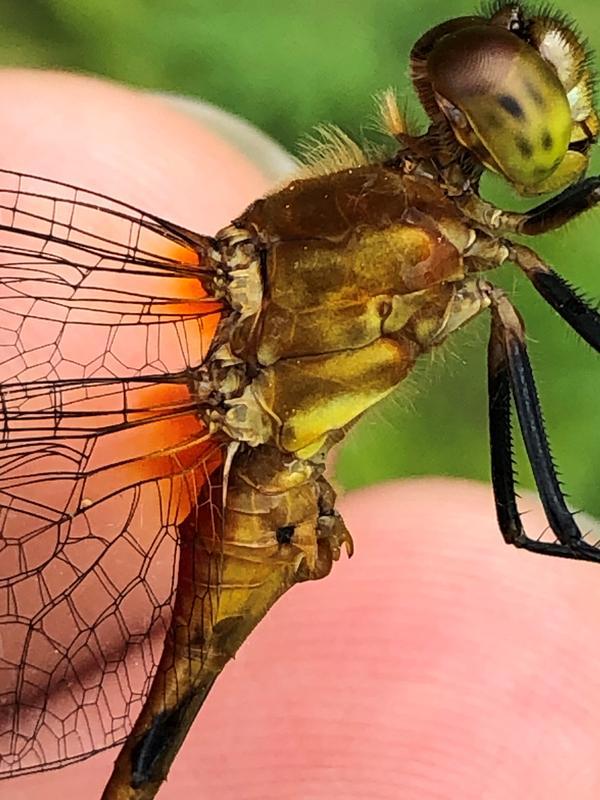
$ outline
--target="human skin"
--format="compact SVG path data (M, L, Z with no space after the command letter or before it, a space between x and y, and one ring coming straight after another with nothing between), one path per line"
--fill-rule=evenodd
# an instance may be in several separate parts
M341 496L339 506L354 537L357 552L350 561L343 557L328 579L294 588L273 608L217 682L159 794L161 799L277 800L363 800L501 800L521 798L596 800L600 789L600 682L597 667L600 655L600 567L534 556L505 546L497 529L490 488L472 482L434 478L390 483ZM4 71L0 75L2 165L91 187L203 232L212 233L268 187L260 170L223 140L158 99L92 79L48 73ZM93 800L99 796L117 751L112 750L72 767L0 783L0 797L18 800L34 797ZM547 525L530 497L522 501L529 531L539 534Z

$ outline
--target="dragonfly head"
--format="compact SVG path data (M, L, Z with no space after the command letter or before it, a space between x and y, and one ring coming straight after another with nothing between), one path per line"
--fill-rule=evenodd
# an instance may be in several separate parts
M590 146L596 141L600 125L594 105L594 82L587 46L567 18L544 11L532 16L523 3L493 2L486 15L458 18L442 24L424 34L414 47L411 56L413 79L421 101L432 120L444 123L443 128L482 165L505 177L523 195L535 195L559 190L581 178L588 166Z

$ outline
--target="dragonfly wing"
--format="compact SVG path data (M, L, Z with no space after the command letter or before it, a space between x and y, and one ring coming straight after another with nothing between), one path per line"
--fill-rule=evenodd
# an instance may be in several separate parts
M169 621L177 566L178 526L193 510L200 488L219 461L220 450L199 421L192 371L203 362L220 314L219 305L204 291L202 277L209 272L212 242L119 203L82 190L33 177L0 171L0 772L10 775L66 764L126 738L154 674Z

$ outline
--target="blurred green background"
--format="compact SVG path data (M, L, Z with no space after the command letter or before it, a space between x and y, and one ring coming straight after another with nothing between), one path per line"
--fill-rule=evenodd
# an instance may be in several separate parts
M333 121L358 136L373 116L372 94L392 84L417 107L409 86L406 64L410 47L423 30L450 16L473 13L471 3L428 0L348 0L326 3L321 0L5 0L0 0L0 62L4 64L62 68L95 73L134 85L202 97L250 120L291 149L302 134L321 121ZM445 349L422 363L408 387L363 419L343 448L337 472L347 488L393 477L426 474L454 475L487 480L489 474L486 420L485 357L488 320L480 318L458 334ZM526 318L530 348L554 452L573 506L600 515L600 426L599 421L600 371L597 359L509 266L497 280L508 289ZM574 283L585 288L588 296L600 298L600 210L571 225L568 230L539 239L537 248ZM600 6L590 0L570 0L564 7L587 33L593 48L600 49ZM487 195L508 207L519 201L497 181L486 182ZM522 486L533 486L519 444L519 475ZM597 172L600 165L597 155L591 167Z

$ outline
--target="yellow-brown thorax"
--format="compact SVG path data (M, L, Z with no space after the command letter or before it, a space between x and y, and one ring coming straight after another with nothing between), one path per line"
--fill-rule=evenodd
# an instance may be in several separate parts
M227 239L234 235L236 249L246 247L248 262L258 267L262 297L254 301L255 311L227 328L230 355L249 366L246 380L226 402L224 425L234 439L273 445L282 451L309 460L331 445L362 413L389 393L408 373L419 355L441 341L482 306L465 291L465 252L475 237L453 204L433 181L407 175L378 164L341 171L327 177L295 181L279 192L256 202L223 235L230 264Z

